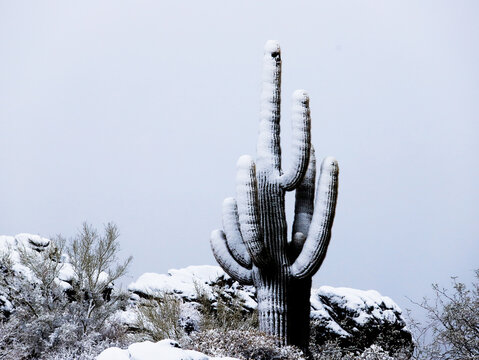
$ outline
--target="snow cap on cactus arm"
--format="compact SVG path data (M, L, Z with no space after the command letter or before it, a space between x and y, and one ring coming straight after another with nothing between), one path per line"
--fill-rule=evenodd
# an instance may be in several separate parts
M314 275L321 265L326 255L327 249L330 241L332 224L334 219L338 185L338 176L339 170L337 162L333 157L328 157L323 160L317 187L314 211L308 234L300 253L294 262L291 266L291 274L297 278L303 278Z
M269 40L265 42L264 49L265 53L273 53L280 52L280 46L278 40Z
M266 266L268 259L265 250L260 223L258 204L258 195L255 164L252 158L248 155L242 155L237 162L237 168L236 187L238 214L240 227L243 240L254 264L259 267Z

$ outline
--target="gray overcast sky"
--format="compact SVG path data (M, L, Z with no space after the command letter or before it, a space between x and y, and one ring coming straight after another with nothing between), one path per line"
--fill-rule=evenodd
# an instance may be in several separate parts
M0 233L11 235L21 232L72 236L85 220L98 227L111 220L120 226L123 254L135 256L128 282L145 272L160 272L193 264L215 264L209 245L210 231L221 226L221 204L224 197L234 195L236 159L245 152L254 156L259 112L263 45L268 38L280 40L283 56L283 152L288 163L291 93L299 87L310 91L314 143L319 157L334 155L340 163L340 191L332 241L325 262L315 278L315 283L366 289L374 288L406 307L410 305L404 295L417 299L428 293L432 281L448 285L450 274L470 281L479 253L478 189L479 41L479 3L475 1L235 1L112 1L0 1Z

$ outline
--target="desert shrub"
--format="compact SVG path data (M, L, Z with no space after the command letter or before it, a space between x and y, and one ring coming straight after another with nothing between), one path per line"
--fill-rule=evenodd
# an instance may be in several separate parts
M392 355L380 346L374 344L365 349L356 349L351 347L347 348L343 347L338 341L329 341L319 346L314 344L310 344L309 360L405 360L410 359L411 354L407 351L400 351Z
M196 295L193 301L186 302L177 295L163 291L155 294L148 298L140 298L137 302L137 308L135 328L138 329L137 339L158 341L169 338L179 341L194 332L212 330L224 332L231 330L248 330L257 328L257 317L256 312L247 311L244 307L244 301L238 296L237 292L226 292L224 288L217 285L213 286L213 295L209 294L205 288L195 282Z
M248 330L257 329L258 323L257 311L246 311L244 305L244 301L239 297L237 291L229 295L224 288L218 285L213 286L213 295L214 301L212 301L204 288L195 282L196 297L201 315L200 329L205 330L213 329L225 332L231 330Z
M211 329L193 333L189 339L183 343L183 347L199 351L211 356L226 356L233 357L244 360L269 360L273 359L280 360L297 360L304 359L303 354L299 349L290 346L282 347L278 347L276 338L264 334L256 330L233 330L225 331Z
M421 303L412 302L426 311L428 319L424 325L410 318L410 326L414 331L416 346L413 356L414 359L443 360L466 360L479 359L479 268L475 273L475 278L470 286L458 281L456 277L452 277L452 290L448 290L433 283L434 298L431 300L425 299Z
M340 343L336 341L329 341L319 346L312 344L310 345L309 360L405 360L410 359L411 354L406 351L401 351L391 355L380 346L374 344L367 348L361 350L350 348L343 348Z
M358 356L357 357L358 360L393 360L398 359L397 357L393 357L388 354L389 353L385 351L380 347L376 345L372 345L368 348Z
M137 307L137 322L136 326L144 332L151 340L156 341L164 339L170 339L179 340L185 333L185 332L180 321L181 315L181 308L182 302L176 295L165 292L160 292L162 293L156 294L154 298L142 300Z
M85 223L82 230L69 244L60 236L52 240L49 246L42 249L21 247L17 249L21 263L27 271L19 272L7 254L3 254L0 276L0 287L13 306L13 310L1 319L0 359L31 359L35 358L50 359L91 359L102 350L107 347L121 344L126 335L124 328L110 318L116 311L125 307L128 299L127 294L113 288L113 282L126 273L131 257L121 263L117 259L119 249L118 240L118 231L115 225L109 224L105 227L105 234L101 236ZM59 280L60 272L70 268L73 272L67 282Z

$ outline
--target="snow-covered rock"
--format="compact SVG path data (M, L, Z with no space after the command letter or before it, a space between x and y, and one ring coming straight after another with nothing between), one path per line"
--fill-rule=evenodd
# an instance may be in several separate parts
M413 344L411 334L407 327L400 308L390 297L383 296L374 290L362 290L340 287L336 288L328 286L323 286L318 289L311 289L311 316L312 332L318 344L330 340L337 340L344 347L366 348L377 342L385 349L409 347Z
M115 347L104 350L97 358L97 360L238 360L227 357L210 357L197 351L181 349L176 341L166 339L155 343L148 341L132 344L125 350Z
M250 286L244 286L234 281L218 266L203 265L201 266L191 266L181 269L170 269L167 274L147 273L143 274L134 282L128 286L128 290L135 295L146 298L153 297L157 294L165 292L175 294L180 297L183 301L187 302L196 301L199 293L207 295L213 302L215 298L214 286L218 286L224 288L225 292L232 295L233 294L241 299L245 308L252 310L256 308L255 293L254 287Z

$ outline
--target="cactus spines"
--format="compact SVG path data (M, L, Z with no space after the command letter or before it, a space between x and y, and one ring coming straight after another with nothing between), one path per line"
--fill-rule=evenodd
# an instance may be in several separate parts
M236 198L226 198L223 204L223 230L214 230L211 236L211 244L214 255L220 265L233 279L245 284L254 284L257 291L258 311L260 330L277 337L281 344L292 344L306 349L309 337L309 324L311 279L324 260L330 239L336 204L338 181L338 166L335 158L327 157L322 163L317 187L315 186L316 170L316 160L310 137L311 120L308 94L303 90L296 91L293 96L292 124L293 128L292 151L294 158L290 167L283 172L281 165L280 132L280 116L281 56L278 41L268 41L265 46L261 111L256 163L250 156L241 156L237 164ZM288 242L285 209L285 191L296 191L295 213L291 241Z

